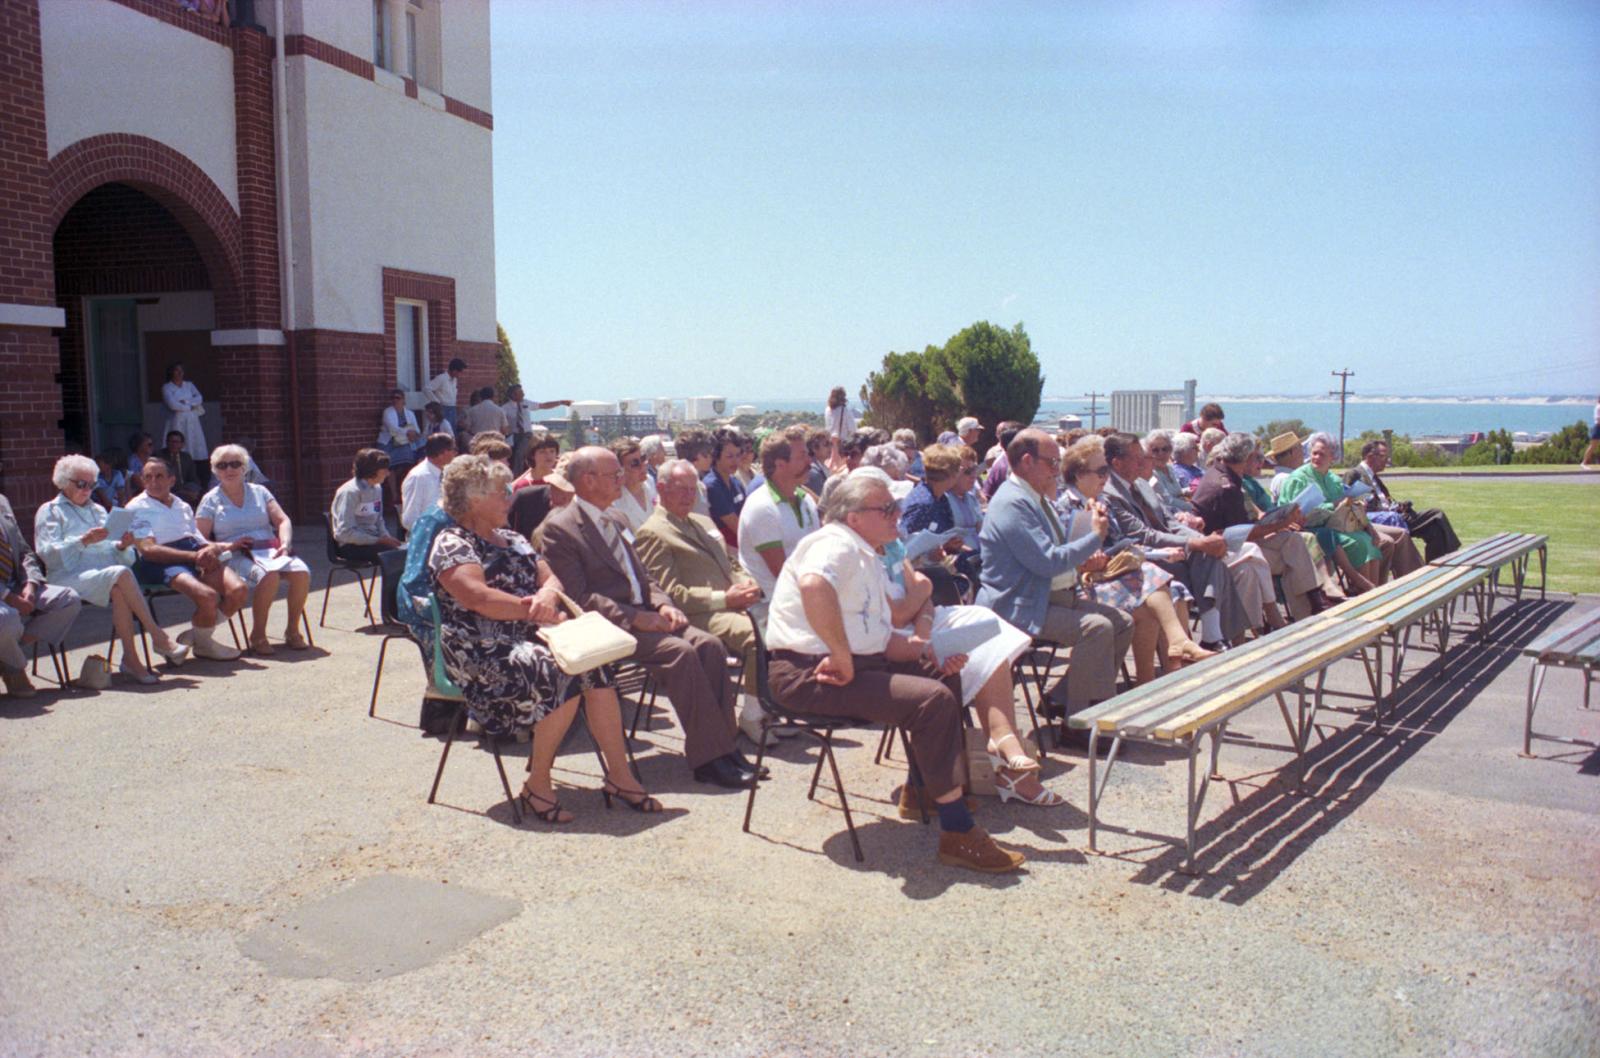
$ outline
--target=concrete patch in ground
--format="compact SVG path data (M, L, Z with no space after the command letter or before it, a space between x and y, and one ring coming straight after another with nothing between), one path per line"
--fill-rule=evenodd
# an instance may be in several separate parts
M375 980L405 973L439 960L488 930L515 917L522 909L519 901L458 886L401 875L387 874L370 876L345 889L302 906L285 915L261 924L240 942L241 951L281 977L332 978L354 982Z

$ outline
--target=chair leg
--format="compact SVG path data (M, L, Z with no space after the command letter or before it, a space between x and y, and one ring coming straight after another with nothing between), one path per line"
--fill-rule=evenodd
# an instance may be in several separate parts
M825 740L823 749L832 773L836 791L838 795L857 863L864 862L864 855L854 825L847 798L834 755L831 749L831 740Z
M228 625L235 649L243 650L243 641L239 630L235 623L236 619L242 624L242 617L237 613L228 616Z
M807 800L814 800L816 790L818 786L823 763L827 756L831 740L832 730L827 730L818 735L823 745L823 751L819 755L807 796Z
M889 752L892 748L892 744L889 734L889 729L885 728L878 745L874 759L874 765L878 764L887 757L892 758L892 754Z
M378 582L378 576L376 570L369 576L364 577L358 569L356 573L364 601L364 615L370 624L374 619L371 607L372 596Z
M518 800L512 793L500 751L500 736L484 736L488 738L495 763L503 789L510 804L515 824L521 825L522 816ZM531 763L531 740L530 742L530 765Z
M319 619L319 627L325 627L325 621L331 589L331 582L338 567L329 567L325 581L324 598Z
M390 641L398 637L394 635L384 635L380 645L380 652L377 663L369 708L369 718L375 717L375 708L384 664L386 656L386 651Z
M308 615L302 609L302 624L305 634L308 646L314 648L316 645L311 630Z
M744 833L749 833L755 797L760 785L760 781L751 781L742 829ZM767 739L762 739L757 745L757 754L755 762L755 769L758 775L762 766Z
M908 773L907 782L914 782L921 823L926 826L930 819L927 809L928 798L926 794L925 782L916 765L910 749L908 733L902 726L898 730L908 763Z
M457 703L457 708L452 716L447 731L446 740L427 801L430 805L435 803L437 791L447 759L457 731L462 725L465 715L465 701Z

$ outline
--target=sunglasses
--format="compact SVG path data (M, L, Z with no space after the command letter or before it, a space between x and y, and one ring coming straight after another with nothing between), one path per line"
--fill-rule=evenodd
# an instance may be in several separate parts
M95 483L93 480L72 479L68 482L72 486L79 489L89 489L93 487Z
M215 469L222 470L234 470L241 469L245 466L244 462L237 460L227 460L215 464Z
M1109 465L1104 465L1094 468L1090 468L1090 472L1095 474L1102 479L1107 479L1112 471Z
M629 469L638 469L642 464L642 460L636 459L624 461L623 466Z
M1148 452L1152 454L1162 454L1172 452L1172 446L1168 445L1169 446L1152 446L1148 448Z

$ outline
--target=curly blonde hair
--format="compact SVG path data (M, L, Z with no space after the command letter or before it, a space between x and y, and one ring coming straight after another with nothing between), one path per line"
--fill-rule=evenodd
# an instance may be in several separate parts
M478 498L498 493L503 494L510 488L512 477L510 469L503 463L485 455L459 455L444 468L441 480L441 508L458 522L469 513L472 505Z

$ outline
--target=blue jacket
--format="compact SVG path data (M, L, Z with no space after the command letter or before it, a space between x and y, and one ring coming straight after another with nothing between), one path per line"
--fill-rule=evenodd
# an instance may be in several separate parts
M999 487L990 502L980 536L983 558L977 604L989 607L1002 619L1037 636L1043 628L1053 577L1075 569L1103 546L1101 537L1091 532L1070 543L1054 544L1052 530L1038 495L1018 480L1007 478Z

